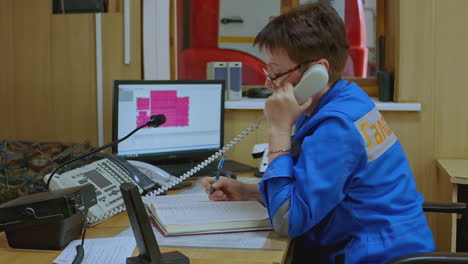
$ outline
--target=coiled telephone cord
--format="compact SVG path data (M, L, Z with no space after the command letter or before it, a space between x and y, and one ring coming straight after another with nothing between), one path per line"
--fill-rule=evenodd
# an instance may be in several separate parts
M178 184L187 179L215 160L240 141L252 132L256 130L260 125L261 121L265 118L263 114L256 122L249 127L243 131L222 148L216 152L204 161L197 165L193 168L180 176L172 180L168 183L142 197L143 202L147 202L151 198L165 192L173 187ZM88 224L94 225L123 211L126 210L125 205L122 205L103 214L97 217L88 217Z

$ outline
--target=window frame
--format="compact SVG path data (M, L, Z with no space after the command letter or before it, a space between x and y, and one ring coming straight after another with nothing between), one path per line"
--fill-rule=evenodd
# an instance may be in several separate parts
M397 98L397 87L398 81L397 83L398 50L397 42L399 22L398 15L399 1L391 0L376 0L377 6L376 36L376 41L380 35L386 37L385 64L386 70L394 74L395 83L394 84L394 98ZM177 35L177 12L176 7L177 1L170 1L170 12L171 16L170 21L170 73L173 80L177 79L177 43L176 39ZM346 77L346 79L359 85L370 97L378 97L378 83L376 77L362 78ZM281 0L281 13L285 12L299 5L299 0ZM380 50L377 48L377 65L379 65L379 54Z

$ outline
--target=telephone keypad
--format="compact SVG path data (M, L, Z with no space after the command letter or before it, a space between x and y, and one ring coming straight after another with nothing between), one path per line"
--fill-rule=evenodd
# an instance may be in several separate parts
M141 194L143 191L133 179L127 170L119 165L108 159L102 159L71 171L63 173L54 177L52 181L51 187L58 188L66 188L70 186L74 186L89 183L93 184L95 188L98 204L89 209L88 215L92 217L98 217L109 211L123 205L123 199L118 187L125 182L130 182L138 186Z
M113 188L117 188L117 186L115 185L112 186L106 189L104 189L104 192L107 192L113 189Z

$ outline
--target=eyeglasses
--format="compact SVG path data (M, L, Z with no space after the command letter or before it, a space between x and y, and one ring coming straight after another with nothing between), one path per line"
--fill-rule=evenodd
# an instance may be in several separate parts
M299 69L303 66L309 63L314 62L320 60L318 59L313 59L299 64L293 68L285 72L277 74L274 78L270 77L268 72L264 67L263 70L265 75L268 80L272 82L286 75Z

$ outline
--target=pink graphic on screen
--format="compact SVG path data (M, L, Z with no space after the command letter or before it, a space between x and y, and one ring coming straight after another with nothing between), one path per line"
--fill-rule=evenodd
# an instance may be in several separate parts
M140 126L149 121L150 116L160 114L164 114L166 117L166 122L160 127L183 127L189 125L189 97L177 97L177 90L167 90L165 91L150 91L150 98L137 98L137 110L138 114L136 120L137 126Z

